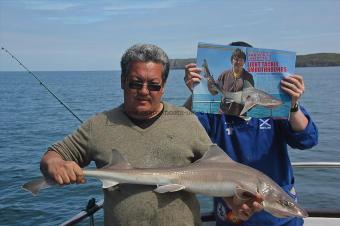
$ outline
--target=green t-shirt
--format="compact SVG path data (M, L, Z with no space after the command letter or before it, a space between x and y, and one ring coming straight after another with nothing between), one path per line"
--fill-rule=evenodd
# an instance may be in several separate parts
M118 150L133 167L144 168L170 167L187 165L201 158L211 144L210 139L194 114L184 108L164 103L164 112L151 126L143 129L132 123L130 119L123 113L123 104L117 108L97 114L88 120L72 134L61 141L54 144L50 147L57 152L66 160L76 161L81 167L88 165L91 161L95 161L97 167L100 168L108 164L111 159L112 150ZM200 225L200 215L199 204L194 194L184 191L161 194L153 192L154 186L125 184L121 184L104 190L104 209L105 225Z

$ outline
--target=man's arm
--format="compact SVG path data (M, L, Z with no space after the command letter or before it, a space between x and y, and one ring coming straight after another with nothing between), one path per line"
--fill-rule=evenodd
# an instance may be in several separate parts
M201 72L201 69L197 67L195 63L190 63L185 66L185 75L184 79L186 86L190 89L188 90L193 91L193 86L194 88L195 84L200 83L201 79L201 77L199 73Z
M295 106L298 102L305 90L304 81L303 82L303 77L299 75L292 75L286 77L282 80L281 81L281 88L291 96L291 107ZM289 119L289 122L293 131L297 132L302 131L306 128L308 124L308 119L300 109L296 112L292 112Z
M89 152L89 141L91 132L91 120L87 120L75 131L71 134L67 136L62 140L52 145L44 155L41 160L40 165L40 169L44 176L49 178L61 185L65 184L74 183L84 183L85 181L81 167L84 167L89 164L91 160Z
M193 88L196 83L200 83L201 77L199 74L201 71L201 69L197 68L195 63L190 63L185 66L185 72L184 81L186 85L191 92L193 91ZM187 99L184 104L183 107L184 107L191 111L192 109L192 93Z
M302 131L305 129L308 123L308 119L307 118L301 110L300 109L296 112L291 112L289 122L293 131L297 132Z
M49 149L44 155L41 160L40 164L40 168L42 173L44 176L52 179L58 183L58 184L63 185L73 183L85 183L85 180L82 169L73 161L66 161L56 152L51 149Z

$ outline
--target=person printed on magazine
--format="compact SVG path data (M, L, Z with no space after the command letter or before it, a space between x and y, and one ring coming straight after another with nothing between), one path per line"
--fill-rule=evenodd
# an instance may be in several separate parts
M41 170L44 175L54 180L61 185L73 183L85 183L82 167L86 167L93 160L99 169L111 163L112 150L117 150L125 157L133 167L142 168L151 168L187 165L202 157L212 143L210 139L195 116L183 107L177 107L162 101L165 86L169 71L169 60L165 52L160 48L151 44L139 44L131 47L123 54L121 61L121 85L124 95L124 103L113 109L96 114L80 126L76 131L50 147L41 160ZM154 192L155 186L125 184L103 189L104 195L104 225L201 225L199 202L195 195L185 191L172 192L161 194ZM237 210L249 215L261 208L259 203L253 202L254 206L245 204Z
M311 148L317 144L318 140L318 131L316 126L307 112L298 102L305 90L304 80L302 76L294 74L286 77L281 82L281 88L291 96L291 110L289 119L257 118L245 118L225 114L195 113L201 123L207 132L213 142L223 149L232 159L261 171L270 177L278 184L289 194L296 199L293 171L287 149L287 145L295 149L306 149ZM230 199L224 199L216 197L214 200L214 210L216 217L216 225L220 226L237 225L257 225L294 226L303 224L303 218L277 218L264 211L254 214L246 221L242 221L239 216L229 209L233 206ZM196 64L192 63L185 66L185 82L191 91L195 83L199 83L201 79L200 73L201 69L196 67ZM243 42L235 42L230 45L239 46L251 46ZM191 110L191 98L189 98L184 106Z
M235 92L242 91L245 85L245 80L252 86L254 86L254 82L253 77L250 73L243 68L246 61L246 55L240 48L236 48L233 52L230 59L232 66L230 70L223 71L218 78L217 83L222 90L228 92ZM226 98L222 98L220 105L220 109L219 111L229 115L234 115L239 116L243 108L243 105L234 102L232 103L227 103ZM212 95L216 95L218 92L213 87L210 83L210 80L208 80L208 90Z

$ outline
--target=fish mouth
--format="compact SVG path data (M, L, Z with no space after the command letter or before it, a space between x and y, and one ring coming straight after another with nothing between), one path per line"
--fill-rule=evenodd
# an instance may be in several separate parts
M275 216L280 218L295 217L304 218L308 217L308 215L307 211L303 209L300 205L293 200L287 199L283 199L272 201L274 200L269 200L265 198L263 202L262 203L264 210L270 213Z
M308 217L308 214L305 210L301 209L300 210L296 210L298 211L294 213L289 213L285 216L283 217L293 217L291 216L297 217L304 218Z
M304 218L308 217L308 213L304 210L303 209L298 207L297 208L286 210L288 209L282 210L282 209L280 210L276 208L269 208L264 205L264 210L279 218L284 218L295 217Z
M289 211L286 216L287 217L291 217L293 216L303 218L309 217L308 216L307 210L306 212L304 209L297 207L296 208L296 209L292 211Z
M298 211L298 214L297 212L298 217L302 217L305 218L309 216L306 210L300 208Z

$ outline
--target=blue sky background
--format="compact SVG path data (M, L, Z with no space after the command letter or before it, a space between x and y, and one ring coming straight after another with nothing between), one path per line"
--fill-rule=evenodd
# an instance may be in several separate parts
M241 40L247 41L257 47L295 51L299 54L323 52L333 52L340 53L340 0L316 0L254 1L248 0L238 1L216 0L151 0L147 1L83 0L0 0L0 45L8 49L13 53L31 70L119 70L120 57L127 48L136 43L146 42L158 45L166 51L170 58L187 58L196 56L198 42L226 44L232 41ZM0 57L0 70L23 70L1 50Z

